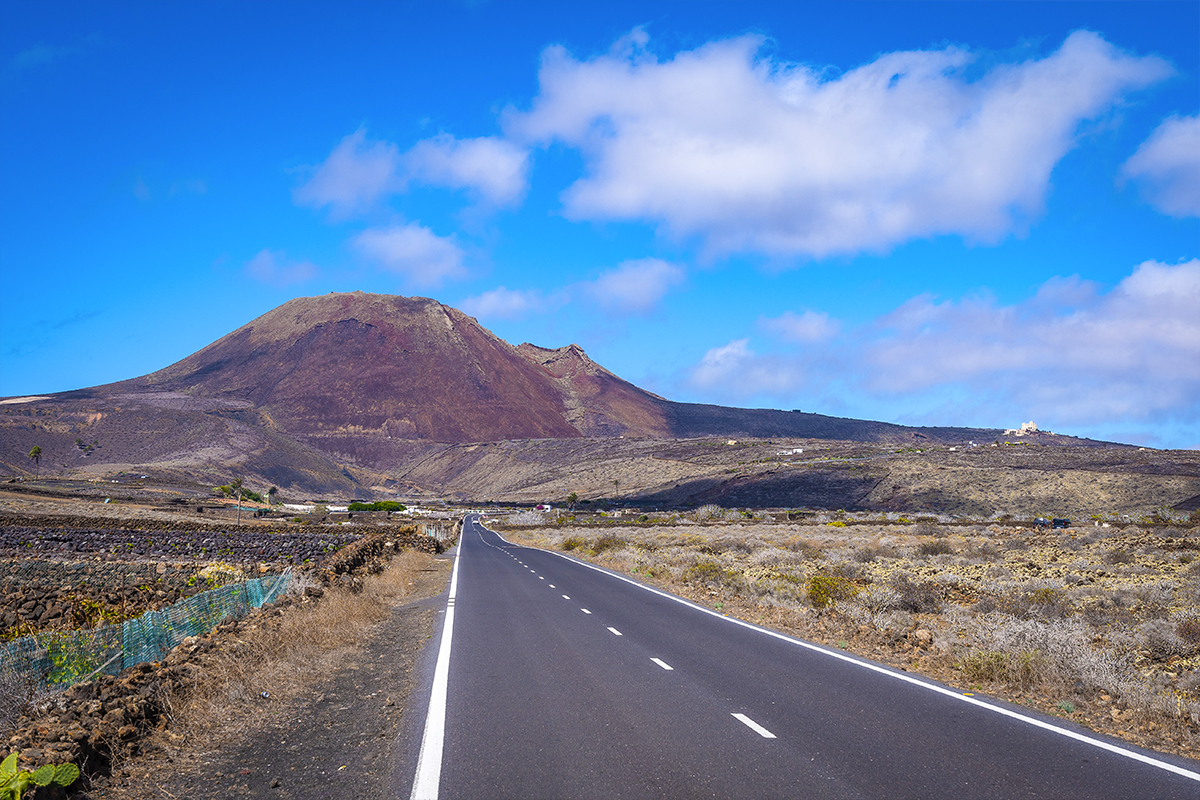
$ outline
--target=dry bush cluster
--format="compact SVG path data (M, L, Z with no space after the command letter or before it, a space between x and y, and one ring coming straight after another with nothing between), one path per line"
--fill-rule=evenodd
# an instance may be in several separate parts
M239 629L237 635L200 657L184 693L170 698L172 738L205 739L221 736L223 731L235 729L243 719L257 714L264 700L293 696L316 677L336 669L347 653L360 645L366 630L386 617L393 604L409 593L419 571L427 567L430 556L407 550L392 558L386 571L362 579L360 592L343 589L322 590L315 581L295 581L289 591L295 604L289 609L256 615ZM304 602L312 594L321 594L320 602Z
M815 520L802 524L628 526L602 532L570 527L523 531L523 541L573 553L655 582L686 595L747 603L765 620L775 611L816 626L838 618L869 640L920 653L957 682L998 692L1033 692L1054 700L1060 712L1093 725L1101 712L1121 733L1138 726L1160 746L1195 755L1200 729L1200 529L1090 526L1067 530L1040 530L997 524L943 524L929 518L907 524L838 524L841 519Z

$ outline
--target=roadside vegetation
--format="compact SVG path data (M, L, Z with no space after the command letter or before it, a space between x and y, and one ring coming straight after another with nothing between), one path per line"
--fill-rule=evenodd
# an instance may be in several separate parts
M985 693L1026 704L1137 743L1197 759L1200 752L1200 517L1164 511L1147 518L1096 517L1066 530L1034 527L1031 520L981 519L832 512L745 512L708 506L687 514L641 514L583 519L527 512L493 523L518 542L564 551L690 598L719 611L940 679L965 691Z

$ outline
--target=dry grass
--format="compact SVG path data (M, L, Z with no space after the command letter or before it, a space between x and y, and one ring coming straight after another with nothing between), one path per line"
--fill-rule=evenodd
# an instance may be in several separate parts
M364 578L361 591L326 590L319 602L301 602L278 613L268 611L250 618L231 636L224 637L221 644L199 658L200 668L196 670L183 693L170 698L172 739L219 740L244 725L244 719L258 717L265 702L284 701L297 695L319 678L338 667L347 655L358 648L373 625L384 619L396 603L410 593L420 571L430 566L431 555L408 551L394 557L385 572Z
M1195 549L1200 530L1090 526L1071 530L1038 531L999 524L940 524L931 519L845 524L820 514L804 523L612 526L600 531L562 526L511 533L526 544L564 550L740 616L924 672L944 680L1024 702L1035 698L1047 710L1153 747L1196 757L1200 750L1200 575Z

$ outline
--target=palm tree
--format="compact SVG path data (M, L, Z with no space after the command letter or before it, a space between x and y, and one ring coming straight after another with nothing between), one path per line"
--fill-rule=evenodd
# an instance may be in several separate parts
M276 497L279 491L278 487L272 485L268 490L267 494L268 496L268 505L273 505L276 501Z
M28 455L29 458L35 461L36 469L35 474L35 478L40 477L40 458L42 454L42 449L38 446L34 446L30 451Z

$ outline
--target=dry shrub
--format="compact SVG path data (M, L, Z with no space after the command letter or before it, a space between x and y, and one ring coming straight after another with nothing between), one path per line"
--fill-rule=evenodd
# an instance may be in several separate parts
M189 737L206 738L218 735L228 726L237 727L242 719L259 714L263 691L273 698L293 696L315 678L336 668L361 642L371 626L387 617L396 600L408 594L420 570L430 565L430 555L409 551L394 557L386 572L364 579L360 593L339 589L326 590L319 602L292 607L278 617L268 612L252 617L227 645L203 657L184 691L169 699L174 729Z
M1200 617L1192 616L1188 616L1178 621L1175 632L1178 637L1189 644L1193 647L1200 647Z
M1175 627L1165 620L1157 619L1140 624L1136 630L1140 646L1145 651L1155 660L1164 661L1174 656L1186 656L1192 651L1193 646L1181 638L1176 632Z
M853 555L853 559L860 563L871 563L876 561L880 558L897 558L897 552L893 547L887 546L867 546L858 551Z
M1070 615L1073 609L1069 596L1063 589L1051 586L1042 586L1019 591L985 595L976 603L976 612L983 613L995 610L1020 619L1060 619Z
M10 731L16 727L17 720L22 716L28 714L36 697L37 688L30 675L19 673L5 665L0 667L0 731Z
M974 645L959 665L968 676L983 680L1001 680L1025 687L1043 685L1058 688L1075 686L1084 691L1103 690L1117 696L1131 696L1140 692L1140 685L1131 679L1127 664L1110 654L1091 647L1089 630L1076 620L1017 620L1005 614L981 618L971 632L975 638Z
M943 539L934 539L921 542L918 546L918 551L921 555L928 556L952 554L954 552L951 544Z
M1134 560L1134 555L1124 548L1117 547L1107 551L1102 558L1103 562L1111 565L1132 563Z
M909 575L901 573L893 577L892 585L899 595L897 606L901 609L915 613L937 613L941 610L943 589L932 581L914 582Z
M590 547L594 554L598 555L609 549L620 549L625 547L629 544L626 539L613 535L603 535L591 542Z

